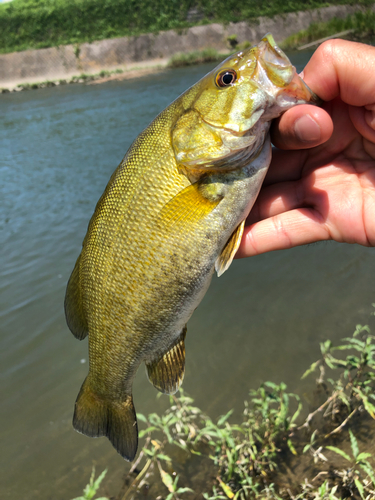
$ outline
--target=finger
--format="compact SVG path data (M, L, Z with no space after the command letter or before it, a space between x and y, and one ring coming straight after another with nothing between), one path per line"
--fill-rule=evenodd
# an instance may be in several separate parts
M261 221L245 228L241 243L235 258L248 257L272 251L290 248L319 241L331 239L328 228L324 223L318 213L314 209L305 208L303 209L296 209Z
M372 143L375 143L375 111L372 109L367 109L363 107L355 107L351 106L349 109L349 113L352 121L356 128L362 136ZM375 95L374 98L375 101Z
M329 101L338 96L346 103L355 106L366 106L374 103L375 69L375 48L368 45L336 39L325 42L317 49L303 71L303 79L316 94L325 101Z
M333 123L331 118L325 110L311 105L300 105L285 112L279 119L274 121L271 128L271 135L272 143L277 147L281 149L304 149L317 146L325 142L331 137L333 130Z

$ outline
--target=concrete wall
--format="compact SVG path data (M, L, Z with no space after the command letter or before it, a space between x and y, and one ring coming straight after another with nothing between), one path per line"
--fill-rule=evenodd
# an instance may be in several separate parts
M178 52L187 52L212 47L219 51L228 50L226 39L228 35L236 35L239 42L247 40L256 43L266 32L272 32L276 41L280 42L290 35L308 27L311 23L322 20L327 21L335 17L343 18L361 8L357 6L331 6L325 8L276 16L272 18L261 17L251 23L242 22L238 23L231 23L226 26L215 24L194 27L179 31L172 30L156 34L146 34L134 37L126 37L111 39L90 43L84 43L77 46L70 45L53 48L26 51L0 55L0 87L12 87L19 83L68 78L81 73L96 73L103 69L112 69L151 60L156 63Z

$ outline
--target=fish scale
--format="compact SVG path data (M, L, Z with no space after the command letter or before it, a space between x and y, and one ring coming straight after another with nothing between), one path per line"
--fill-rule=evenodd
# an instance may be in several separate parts
M186 323L206 292L215 269L220 276L230 265L241 240L244 224L257 196L271 160L271 146L269 136L270 121L297 103L316 102L316 98L296 74L295 69L275 43L271 35L266 35L257 46L229 57L164 110L136 139L113 175L97 205L84 240L82 250L69 281L65 301L67 324L78 340L89 336L89 371L76 400L73 422L75 430L92 437L107 436L117 451L127 460L133 460L137 450L138 437L136 416L132 395L132 382L141 363L145 363L149 380L160 391L169 394L176 392L184 377Z

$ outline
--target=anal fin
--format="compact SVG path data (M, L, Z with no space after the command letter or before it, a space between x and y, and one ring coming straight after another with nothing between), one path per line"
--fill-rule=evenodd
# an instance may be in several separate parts
M179 388L183 380L185 369L185 347L184 342L187 329L185 325L179 337L169 348L166 352L157 359L150 363L146 363L147 373L150 382L160 391L166 394L174 394Z
M215 264L215 268L219 277L229 268L238 249L241 242L245 224L245 220L243 220L235 230L229 239L221 254L217 259Z

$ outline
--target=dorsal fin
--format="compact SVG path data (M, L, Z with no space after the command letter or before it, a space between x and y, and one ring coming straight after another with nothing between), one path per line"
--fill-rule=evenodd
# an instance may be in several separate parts
M229 268L238 249L241 241L245 224L245 219L239 225L233 233L229 239L221 254L217 259L215 264L215 268L219 277Z
M82 340L88 335L88 326L83 307L81 286L79 273L81 254L78 258L68 283L67 288L64 305L65 309L66 320L69 328L77 339Z
M177 340L169 347L167 351L154 361L150 363L146 363L148 377L151 383L160 391L166 394L174 394L179 388L183 380L185 368L185 348L184 341L187 329L185 326Z

